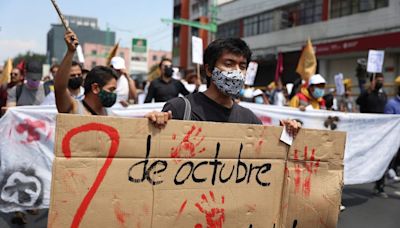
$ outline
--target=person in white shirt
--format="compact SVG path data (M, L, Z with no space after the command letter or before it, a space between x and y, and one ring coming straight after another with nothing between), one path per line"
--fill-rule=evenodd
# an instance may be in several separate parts
M111 59L110 65L113 69L117 71L119 78L117 81L117 88L115 92L117 95L117 99L116 104L112 107L126 107L130 104L129 100L136 100L137 94L137 92L135 84L126 71L125 61L122 57L118 56L116 56Z

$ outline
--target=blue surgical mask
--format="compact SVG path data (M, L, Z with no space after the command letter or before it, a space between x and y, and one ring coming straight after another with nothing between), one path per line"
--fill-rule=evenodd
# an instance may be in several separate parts
M255 97L254 101L256 102L254 103L260 104L264 104L264 100L262 96L257 96L258 97Z
M314 88L314 92L312 93L313 97L317 99L323 97L324 95L325 90L323 89L318 88Z

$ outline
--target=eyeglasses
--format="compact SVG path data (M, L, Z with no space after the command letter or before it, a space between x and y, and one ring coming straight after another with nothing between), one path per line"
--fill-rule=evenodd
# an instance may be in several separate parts
M10 73L10 76L18 76L20 74L14 73Z
M83 75L81 74L71 74L70 77L81 77Z

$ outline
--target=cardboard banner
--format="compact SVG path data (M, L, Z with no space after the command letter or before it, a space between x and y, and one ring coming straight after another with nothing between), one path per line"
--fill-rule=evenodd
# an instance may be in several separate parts
M5 212L19 211L36 208L49 208L52 162L54 158L55 122L57 111L54 106L23 106L9 109L0 120L0 133L3 137L0 143L0 211ZM344 165L344 181L345 185L369 183L380 179L385 172L391 160L400 146L398 138L400 134L400 115L346 113L316 110L304 112L291 108L242 102L239 104L250 109L268 126L279 126L279 120L289 118L302 120L304 129L320 129L331 130L333 126L337 127L335 131L347 131ZM122 117L142 117L150 111L161 110L163 103L154 103L152 104L136 105L128 108L114 109L110 110L114 115ZM11 182L15 180L15 176L19 177L18 188L12 189L22 189L22 195L29 191L28 197L21 201L17 200L20 194L16 192L10 192L2 193L4 187L12 174ZM25 185L26 180L32 180L35 191L29 190L29 185Z
M301 131L291 148L278 140L283 128L252 125L202 122L172 121L162 130L156 129L145 119L135 119L104 117L83 117L75 115L57 115L55 158L53 165L51 200L48 227L212 227L216 228L229 227L294 227L332 227L336 227L343 183L343 157L346 135L340 132L309 130ZM321 140L313 140L316 136Z

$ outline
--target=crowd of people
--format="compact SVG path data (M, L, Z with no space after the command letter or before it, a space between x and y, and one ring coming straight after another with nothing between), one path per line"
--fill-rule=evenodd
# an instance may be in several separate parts
M32 61L27 63L23 69L16 67L11 72L11 82L0 87L1 106L7 107L29 105L56 105L58 112L85 115L109 115L108 108L113 107L123 108L139 103L166 102L162 110L149 113L145 116L157 127L163 128L170 119L256 124L262 124L255 114L250 110L239 105L240 101L254 102L260 104L294 107L304 111L311 109L321 109L348 112L356 112L359 108L360 113L379 113L400 114L400 78L398 78L397 93L395 97L389 100L383 88L384 75L378 73L370 78L370 86L362 90L360 96L354 101L351 92L351 84L348 79L344 81L345 91L343 95L336 96L334 88L328 89L326 79L320 74L312 75L308 81L299 80L290 85L290 89L288 84L284 85L279 78L272 83L266 86L265 90L252 88L244 85L246 72L252 54L247 44L242 40L237 38L219 39L210 43L204 53L204 66L206 87L202 89L202 78L196 74L189 74L183 82L172 77L174 72L171 59L163 59L159 64L160 76L142 87L132 79L127 71L124 59L117 56L112 58L109 66L97 66L90 70L83 69L81 65L73 60L79 40L74 31L68 30L64 37L67 48L64 58L59 65L53 65L50 70L50 75L42 79L42 65L38 62ZM281 120L281 124L285 126L290 135L295 136L301 127L301 123L295 120ZM398 181L397 168L399 164L399 155L390 164L388 175L392 179ZM384 191L385 176L380 180L376 182L375 193L382 197L388 197ZM188 85L192 85L192 89L188 89Z

